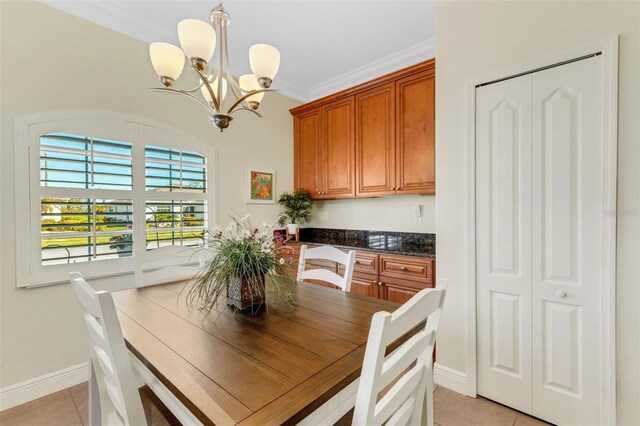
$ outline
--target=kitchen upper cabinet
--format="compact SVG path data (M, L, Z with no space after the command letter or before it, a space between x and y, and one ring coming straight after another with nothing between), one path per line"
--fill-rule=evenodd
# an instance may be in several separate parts
M303 188L315 195L321 191L324 180L322 164L322 152L321 148L322 140L322 108L314 108L294 117L294 179L296 188Z
M294 136L296 149L294 153L295 185L310 191L313 198L322 199L369 197L398 194L435 194L435 60L430 60L292 109L294 117Z
M431 69L396 81L396 184L398 193L409 194L435 194L435 70Z
M394 194L395 181L395 83L392 82L355 95L356 113L356 196L376 196Z
M322 108L323 127L322 162L324 181L320 196L322 198L350 198L355 196L355 178L354 174L355 158L354 105L353 96L330 103Z

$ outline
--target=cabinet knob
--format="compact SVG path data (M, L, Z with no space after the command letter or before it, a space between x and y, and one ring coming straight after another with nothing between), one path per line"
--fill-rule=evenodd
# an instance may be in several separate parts
M378 281L377 284L378 286L382 286L384 284L380 281Z
M564 298L568 295L567 294L565 291L561 290L557 290L555 293L558 298Z
M406 269L406 267L402 266L400 266L400 270L405 271Z

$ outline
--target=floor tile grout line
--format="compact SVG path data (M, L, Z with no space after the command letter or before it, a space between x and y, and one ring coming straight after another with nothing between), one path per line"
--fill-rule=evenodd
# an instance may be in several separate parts
M83 418L78 407L78 405L75 400L72 393L71 392L71 388L67 388L67 392L68 392L73 404L77 415L80 422L83 426L87 426L84 423Z

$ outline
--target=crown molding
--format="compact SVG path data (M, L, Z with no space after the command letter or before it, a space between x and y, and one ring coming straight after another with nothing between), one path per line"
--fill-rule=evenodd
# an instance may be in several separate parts
M144 42L149 43L158 39L177 40L175 28L165 23L126 5L125 3L111 0L84 1L38 0L41 2L57 9Z
M314 100L336 92L340 91L383 75L428 59L435 57L435 38L433 38L409 47L370 63L314 86L309 89L309 99Z
M304 86L298 83L291 79L287 76L278 75L274 81L272 87L277 90L280 94L305 103L311 100L309 90Z

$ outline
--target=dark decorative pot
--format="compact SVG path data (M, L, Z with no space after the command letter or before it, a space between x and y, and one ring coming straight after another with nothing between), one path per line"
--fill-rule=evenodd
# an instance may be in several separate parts
M265 292L265 277L262 276L261 281L261 285L256 286L259 288L252 287L246 279L241 279L238 277L231 279L227 285L227 305L243 311L250 309L252 313L257 312L260 307L264 305L266 301Z

